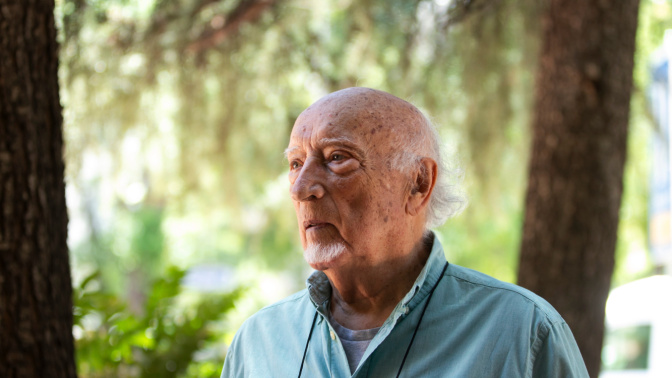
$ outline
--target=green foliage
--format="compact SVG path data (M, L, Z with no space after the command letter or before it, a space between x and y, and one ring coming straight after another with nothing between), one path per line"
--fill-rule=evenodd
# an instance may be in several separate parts
M217 377L223 363L221 319L233 308L234 302L243 294L240 289L221 295L201 295L182 291L179 284L185 272L174 267L168 269L161 278L153 282L141 313L134 315L118 297L100 290L100 274L97 272L87 277L74 291L75 304L74 317L78 372L81 377Z
M103 291L119 294L129 291L144 292L148 287L149 283L162 274L164 267L165 237L162 229L164 209L160 207L144 205L133 208L121 207L117 209L115 218L109 228L96 230L86 242L71 249L71 253L76 266L85 266L88 270L99 269L102 287Z
M453 158L460 155L464 167L474 208L439 232L453 228L472 236L472 246L451 243L459 238L445 238L456 253L449 255L450 260L511 280L517 248L528 145L527 122L536 57L539 5L533 0L518 2L472 1L474 11L461 13L460 1L452 8L442 1L283 1L270 6L257 18L240 24L216 45L200 45L238 15L246 2L233 0L218 2L204 0L127 2L89 2L62 0L62 70L69 179L80 191L113 189L105 195L124 200L124 187L134 182L145 182L148 192L143 204L163 208L164 260L192 264L216 260L236 264L251 260L261 268L294 271L298 288L304 275L293 213L286 194L286 162L281 158L294 120L310 103L328 92L352 85L375 87L408 99L427 110L438 125ZM111 160L109 172L100 172L100 178L83 176L88 155ZM453 15L460 14L460 23L451 24ZM487 228L477 222L493 219ZM502 242L496 249L486 247Z

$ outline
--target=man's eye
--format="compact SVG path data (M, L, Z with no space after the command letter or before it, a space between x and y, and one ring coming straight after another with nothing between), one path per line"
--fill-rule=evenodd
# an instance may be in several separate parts
M331 161L342 161L345 157L341 154L332 154L331 157Z
M300 163L297 161L294 161L290 162L290 168L292 169L296 169L300 167Z

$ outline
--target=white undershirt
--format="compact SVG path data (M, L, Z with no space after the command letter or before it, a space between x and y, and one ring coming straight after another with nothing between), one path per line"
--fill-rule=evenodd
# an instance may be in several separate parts
M380 327L376 328L361 330L352 330L344 327L337 323L330 315L329 318L329 322L338 336L343 346L347 358L351 373L354 373L363 355L371 341L380 329Z

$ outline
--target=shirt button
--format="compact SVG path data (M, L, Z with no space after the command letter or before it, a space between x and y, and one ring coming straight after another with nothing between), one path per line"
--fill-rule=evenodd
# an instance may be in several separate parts
M409 308L407 307L405 307L404 312L407 316L409 312Z
M330 331L330 336L332 340L335 340L335 335L333 331Z

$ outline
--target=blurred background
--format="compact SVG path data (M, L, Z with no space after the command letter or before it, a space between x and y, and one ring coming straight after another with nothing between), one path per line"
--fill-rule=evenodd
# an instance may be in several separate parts
M303 109L325 94L350 86L367 86L390 92L426 110L440 130L451 167L461 174L462 188L471 202L464 212L437 230L450 262L478 270L507 282L515 282L531 136L530 122L540 37L540 1L382 0L137 0L56 0L56 18L59 29L61 97L63 105L69 235L76 304L74 331L80 376L219 376L228 344L243 320L258 309L303 288L310 269L303 261L293 208L288 196L287 163L283 157L293 122ZM613 287L666 270L651 248L649 226L654 159L654 141L663 132L656 120L655 102L654 75L665 59L661 49L666 29L672 27L672 3L664 0L641 0L628 147ZM669 242L669 210L666 237Z

